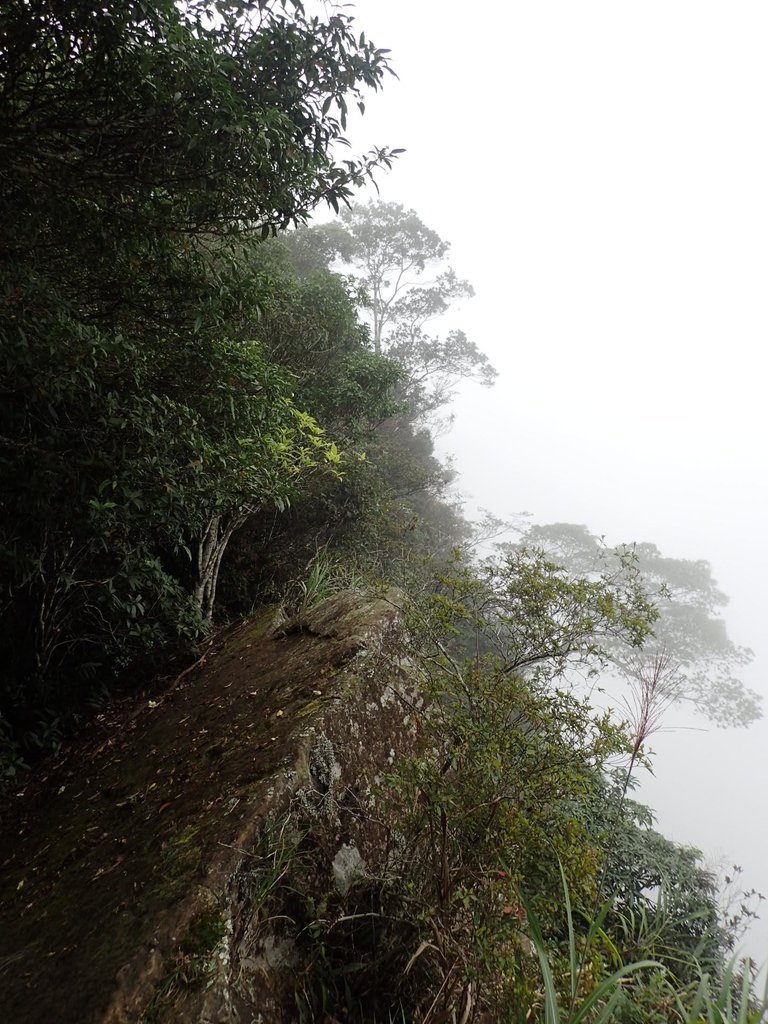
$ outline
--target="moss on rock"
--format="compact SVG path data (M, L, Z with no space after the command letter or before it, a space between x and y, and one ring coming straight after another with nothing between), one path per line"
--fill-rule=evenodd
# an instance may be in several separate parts
M41 767L18 793L6 798L0 842L0 975L6 1018L17 1024L139 1021L145 1017L164 982L181 962L199 967L205 955L189 946L199 940L201 950L222 939L215 921L233 921L229 955L239 959L241 974L260 952L247 948L249 899L238 900L267 823L284 809L297 789L318 786L310 771L311 746L322 732L331 738L344 772L337 786L341 801L385 763L391 748L407 743L410 733L401 705L383 696L402 684L402 672L389 665L385 649L400 620L396 598L339 594L275 631L273 612L241 625L207 649L197 668L169 689L142 698L107 715L57 761ZM189 999L180 1020L203 1020ZM258 986L253 977L245 987L252 996Z

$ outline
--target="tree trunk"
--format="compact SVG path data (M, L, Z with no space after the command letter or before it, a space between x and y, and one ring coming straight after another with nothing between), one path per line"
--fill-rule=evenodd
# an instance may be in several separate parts
M197 578L193 591L193 596L205 621L211 622L221 562L231 536L245 522L252 512L252 509L239 509L224 517L217 515L210 519L198 543L197 556Z

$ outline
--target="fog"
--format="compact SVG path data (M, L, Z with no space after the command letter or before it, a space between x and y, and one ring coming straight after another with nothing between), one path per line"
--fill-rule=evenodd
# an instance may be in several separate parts
M454 429L440 444L454 455L469 509L483 505L502 517L527 510L537 522L581 522L610 542L651 540L669 557L707 559L721 588L731 597L726 623L733 639L756 652L743 681L763 694L768 693L768 643L765 638L768 504L763 354L768 325L764 294L768 256L768 64L765 60L768 8L764 4L567 2L485 4L358 0L358 27L391 54L399 79L390 81L348 133L356 151L376 144L407 148L393 172L379 178L381 199L401 202L452 243L451 262L475 287L476 297L457 312L457 320L501 373L494 390L466 386L456 400ZM709 863L741 864L744 884L768 894L768 828L764 793L768 772L768 721L746 730L718 730L700 718L673 711L668 730L654 737L655 777L644 776L640 797L657 811L660 829L678 842L699 846ZM762 963L768 951L768 926L764 920L749 935L747 950Z

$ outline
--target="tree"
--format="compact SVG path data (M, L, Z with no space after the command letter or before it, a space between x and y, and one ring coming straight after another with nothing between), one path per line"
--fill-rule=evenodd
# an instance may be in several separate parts
M91 4L85 0L9 0L0 13L0 566L0 645L8 672L0 697L0 718L12 716L18 728L31 728L46 708L52 715L116 674L134 659L180 636L188 642L212 608L218 570L228 537L244 516L259 507L285 508L302 476L322 465L334 470L341 455L312 418L292 401L293 375L272 362L252 330L269 298L269 283L251 268L259 237L304 219L323 200L336 209L378 167L389 165L393 154L380 149L360 159L338 159L348 104L380 86L388 70L387 54L354 32L348 15L308 16L299 0L210 0Z
M388 332L402 323L423 325L446 311L451 300L474 295L468 282L458 280L450 269L436 274L433 281L421 284L421 274L441 267L450 246L423 223L413 210L405 210L400 204L369 201L366 206L354 206L342 211L336 242L338 255L342 262L354 266L367 291L373 326L372 336L375 352L380 353L385 346Z
M361 291L354 279L332 271L338 225L330 224L292 231L261 244L252 257L252 272L271 287L251 330L273 360L292 374L294 403L309 410L345 453L344 480L331 485L327 476L316 476L283 516L276 517L267 506L236 538L231 560L222 577L224 601L231 613L250 608L260 593L282 598L283 588L293 586L319 554L356 572L390 578L394 572L401 581L431 558L447 561L453 548L467 539L469 528L461 513L458 500L445 492L455 474L436 458L430 430L415 419L402 391L410 389L408 368L389 351L378 354L371 347L369 325L361 322Z
M640 649L651 633L656 613L646 595L636 567L628 557L589 578L574 576L550 558L544 551L520 546L511 548L477 566L459 556L437 577L433 595L426 599L427 621L437 622L445 632L456 635L452 645L462 657L493 658L494 671L504 674L525 674L529 679L544 683L561 679L571 667L594 672L610 663L612 647L618 642L631 650Z
M250 327L251 336L259 342L272 361L290 373L293 383L294 400L303 408L311 408L320 425L348 445L363 438L367 440L381 423L398 412L399 406L394 397L394 390L404 374L398 361L369 351L367 327L361 322L358 298L345 279L320 261L305 273L300 273L294 261L295 239L305 232L291 232L263 242L251 254L251 270L259 279L268 283L258 316Z
M452 304L475 294L469 282L459 279L445 261L450 246L423 223L416 213L395 203L371 202L343 209L338 222L299 233L295 245L301 258L311 266L307 238L313 241L317 253L351 268L353 278L362 289L364 305L371 318L371 338L375 354L386 353L403 364L407 372L401 391L414 419L426 417L449 400L454 386L463 378L474 379L489 387L497 375L484 354L459 330L453 329L444 338L428 333L427 326L447 313Z
M738 671L752 661L752 652L736 644L728 637L725 624L718 614L728 601L712 577L708 562L664 557L655 545L646 542L609 548L583 525L561 523L531 527L523 536L522 546L541 550L575 577L592 578L620 565L630 563L636 568L645 591L659 614L653 625L653 633L640 652L615 644L610 650L614 664L632 685L655 676L662 695L688 701L719 725L746 725L760 717L760 696L744 686L737 676Z
M403 419L403 399L398 393L405 371L400 361L371 350L367 325L361 323L358 291L350 281L329 269L325 258L314 257L308 242L316 236L312 232L291 232L260 244L252 258L253 274L270 284L258 318L252 325L253 336L292 379L293 403L308 409L344 453L343 480L333 480L328 473L312 475L284 513L277 517L268 505L236 537L229 566L224 568L221 595L232 613L250 608L263 593L280 599L322 551L322 558L336 561L352 571L380 576L410 572L417 561L450 555L451 548L465 539L467 528L455 502L445 498L444 490L453 474L436 459L430 432Z
M362 102L365 89L379 87L388 69L387 53L352 33L353 18L337 11L326 19L308 16L299 0L198 0L182 5L169 0L129 5L114 3L96 6L84 0L43 0L35 4L14 0L5 5L0 25L4 136L2 144L5 210L13 217L19 198L32 199L26 230L11 234L20 253L38 236L35 213L60 226L79 227L66 202L56 218L51 195L74 204L90 224L107 210L122 228L134 228L138 220L188 233L283 226L302 220L324 199L336 208L373 169L391 157L382 149L361 160L337 161L332 145L343 137L348 101Z

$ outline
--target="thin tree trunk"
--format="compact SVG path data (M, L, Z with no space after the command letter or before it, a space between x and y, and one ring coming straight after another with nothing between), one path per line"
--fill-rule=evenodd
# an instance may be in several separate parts
M193 596L205 621L210 622L212 618L220 567L226 548L232 535L248 518L253 513L251 508L235 510L225 519L218 515L210 519L198 543L197 558L197 578L193 591Z

